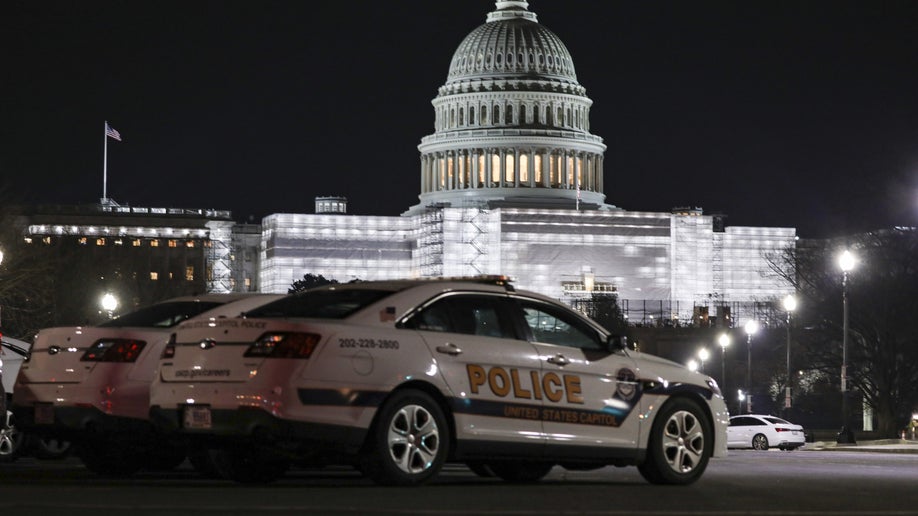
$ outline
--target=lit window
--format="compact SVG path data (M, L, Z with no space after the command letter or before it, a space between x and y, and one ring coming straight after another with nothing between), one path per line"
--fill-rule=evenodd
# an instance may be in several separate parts
M247 290L251 288L251 278L246 277L244 280L244 283L245 287Z
M192 266L187 266L185 272L185 279L188 281L193 281L194 279L194 267Z
M177 247L177 240L171 239L169 240L168 241L168 247L173 248Z
M49 245L51 244L51 237L49 236L47 236L42 239L42 240L44 244Z
M188 240L185 244L187 248L194 248L195 246L195 242L192 240Z
M123 240L120 238L116 238L113 243L117 246L122 246L123 244Z
M106 243L105 238L97 238L95 244L98 246L102 246L106 245Z
M137 247L141 246L141 240L139 239L134 239L132 242L132 246Z
M87 238L85 237L81 237L78 239L78 243L81 245L86 245L87 243Z
M158 239L154 239L150 241L150 246L153 247L159 247L159 241Z
M32 238L30 237L24 237L24 243L28 244L32 244L33 242Z
M154 281L158 280L158 273L156 272L150 272L150 280Z

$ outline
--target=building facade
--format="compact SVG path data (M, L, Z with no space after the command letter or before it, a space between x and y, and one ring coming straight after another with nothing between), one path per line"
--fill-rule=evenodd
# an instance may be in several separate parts
M344 200L336 199L339 209L328 210L328 198L317 199L316 214L275 214L264 219L259 279L264 292L282 292L308 272L339 281L491 274L509 275L521 287L571 301L604 292L617 294L630 321L636 324L680 324L697 320L700 312L732 325L744 317L759 318L772 302L794 289L771 270L771 257L796 244L795 228L724 227L722 218L704 214L701 208L677 209L667 213L625 211L605 201L603 158L606 147L601 138L590 133L589 115L592 101L577 80L573 59L561 40L538 20L525 1L498 1L481 26L472 30L452 55L446 82L433 100L435 132L420 139L420 201L398 216L347 216Z

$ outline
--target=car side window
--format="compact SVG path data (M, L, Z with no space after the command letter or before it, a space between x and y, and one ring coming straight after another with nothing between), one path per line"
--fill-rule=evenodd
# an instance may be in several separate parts
M565 312L549 305L522 299L521 304L525 321L532 333L533 339L537 342L552 344L588 350L602 350L604 346L595 330L587 325L573 314Z
M517 333L513 329L512 321L506 315L502 301L494 296L484 295L452 295L439 300L427 307L417 314L407 323L406 327L427 331L438 331L492 337L518 339Z

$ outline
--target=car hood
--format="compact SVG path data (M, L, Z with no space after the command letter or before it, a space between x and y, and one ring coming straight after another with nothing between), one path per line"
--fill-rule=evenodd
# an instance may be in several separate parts
M648 380L659 380L670 384L679 383L701 386L706 389L710 389L709 381L713 379L707 375L690 370L683 365L658 356L629 350L629 355L638 363L638 373L641 378Z

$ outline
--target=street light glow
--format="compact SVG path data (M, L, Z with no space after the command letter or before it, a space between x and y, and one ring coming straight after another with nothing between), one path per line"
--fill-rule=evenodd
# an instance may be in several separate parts
M789 293L783 300L783 307L786 312L792 312L796 310L797 306L797 300L795 296Z
M759 323L755 320L748 320L745 325L745 332L750 336L754 335L759 329Z
M109 312L113 312L117 308L118 304L118 300L113 294L109 293L105 293L102 297L100 302L103 309Z
M838 262L839 266L843 272L847 273L853 269L856 264L856 260L853 254L849 250L845 250L839 257Z

